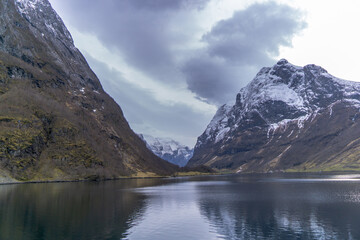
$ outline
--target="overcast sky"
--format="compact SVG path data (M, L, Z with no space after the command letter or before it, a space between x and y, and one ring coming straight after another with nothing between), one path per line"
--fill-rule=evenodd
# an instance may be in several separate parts
M84 55L105 89L121 107L134 132L149 134L158 137L169 137L193 147L196 139L205 129L218 107L224 103L235 100L236 93L250 81L263 66L271 66L284 57L294 64L302 66L311 63L320 65L337 77L354 80L358 80L360 31L357 25L360 21L360 4L355 0L330 1L290 0L265 1L244 0L79 0L49 0L54 8L62 18L73 36L76 45Z

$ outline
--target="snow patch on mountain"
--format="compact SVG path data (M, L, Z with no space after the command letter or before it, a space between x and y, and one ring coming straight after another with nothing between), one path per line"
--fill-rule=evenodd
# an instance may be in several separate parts
M17 5L18 3L19 10L20 12L25 13L31 10L35 10L38 5L40 4L44 4L44 1L42 0L16 0Z
M266 67L262 68L253 80L245 87L241 89L237 95L235 104L226 104L221 106L207 127L203 134L199 137L195 148L210 142L214 144L231 139L231 135L239 126L243 126L252 120L252 116L258 116L267 127L267 137L271 140L271 135L279 129L285 129L291 124L296 124L300 132L307 121L312 121L320 111L328 109L331 116L332 106L339 101L345 102L354 106L360 108L360 83L356 82L348 81L334 77L321 67L311 64L301 67L290 64L287 60L282 59L272 67Z
M316 116L316 112L315 114L307 114L297 118L293 119L284 119L276 123L273 123L268 126L267 137L269 139L272 132L272 134L279 130L283 131L284 133L288 127L289 126L295 123L300 131L303 127L304 129L304 123L310 119L312 117ZM292 134L292 133L288 136L286 137L290 137Z
M233 107L232 105L228 104L224 104L224 105L220 107L217 111L215 115L207 127L206 131L205 129L205 134L208 136L205 141L209 141L212 136L216 133L215 140L215 142L218 142L222 140L226 134L226 133L230 131L230 129L228 126L228 120L233 116L229 116ZM199 146L203 143L199 138L195 147Z
M32 29L35 31L40 31L40 35L43 37L50 34L50 35L66 40L70 42L69 46L73 49L73 40L70 33L67 29L59 15L55 11L51 6L50 2L47 0L14 0L17 7L19 13L30 22L31 22L33 27L34 25L36 29Z
M185 166L193 154L193 150L186 146L181 144L178 142L169 138L160 138L149 136L151 135L138 134L139 137L145 142L147 147L156 155L165 160L182 167Z
M265 74L259 76L246 88L242 89L239 93L243 96L243 100L246 109L251 109L255 106L270 100L275 101L282 101L286 103L290 106L293 106L297 108L304 108L304 101L293 89L289 88L287 84L276 81L281 79L276 76Z

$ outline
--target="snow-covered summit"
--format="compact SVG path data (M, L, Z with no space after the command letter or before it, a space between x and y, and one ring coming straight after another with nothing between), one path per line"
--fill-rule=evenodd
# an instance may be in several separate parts
M28 11L34 10L39 7L45 6L43 5L49 6L49 2L44 0L15 0L20 11L23 13L30 12Z
M231 132L239 127L251 124L261 126L266 126L269 130L288 122L296 120L300 127L302 122L307 119L314 116L318 112L328 108L338 101L343 101L356 106L360 108L360 83L339 79L329 74L326 70L319 66L312 64L307 65L303 67L296 66L290 63L285 59L281 59L272 67L266 67L262 68L252 81L245 87L240 90L236 97L236 102L233 106L225 104L219 109L203 134L198 138L197 147L208 142L216 143L231 138Z
M314 108L313 102L316 108L324 104L318 101L320 98L329 99L333 98L333 94L340 93L345 94L351 92L360 90L360 83L342 80L330 75L326 70L319 66L312 64L300 67L290 64L287 60L281 59L278 63L271 68L263 68L251 82L245 87L241 89L237 97L237 105L242 105L245 110L250 110L255 108L261 104L268 101L281 101L288 105L296 108L300 110L309 110Z
M42 37L49 35L55 36L60 39L65 39L71 43L69 46L73 46L73 40L70 34L62 20L59 16L54 10L48 0L14 0L17 7L18 12L31 23L37 30L33 29L34 33L38 31L40 32Z
M137 134L146 144L148 148L156 155L165 160L180 166L185 166L188 161L193 155L193 150L186 146L172 139L168 138L160 138L142 134Z

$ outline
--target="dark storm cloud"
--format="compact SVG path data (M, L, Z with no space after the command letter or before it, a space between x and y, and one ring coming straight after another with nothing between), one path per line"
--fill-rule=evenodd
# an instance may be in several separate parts
M244 10L235 12L231 18L220 21L207 33L203 35L202 40L208 44L207 48L203 50L202 58L193 58L186 63L183 69L190 90L202 97L219 104L223 103L229 92L233 95L252 78L261 67L272 65L274 62L273 57L278 55L280 46L291 46L291 41L294 35L306 26L302 19L302 13L286 5L282 5L272 2L254 4Z
M179 72L175 65L175 55L172 50L174 45L178 45L180 40L186 37L188 28L186 25L187 20L183 19L181 23L177 22L175 18L182 14L189 15L192 11L196 11L203 9L209 0L113 0L91 1L91 3L87 0L53 0L63 9L69 24L81 31L95 34L106 46L120 51L125 60L139 71L144 73L159 81L167 82L169 84L181 81Z
M223 60L214 58L210 58L205 55L205 56L194 58L186 62L182 69L187 78L188 88L195 92L199 96L213 103L217 103L221 104L226 102L233 98L240 85L236 80L238 78L240 67L236 67L230 66ZM245 76L246 72L242 74Z
M177 10L183 8L188 9L192 9L194 8L200 10L204 8L209 1L210 0L128 0L129 3L140 9L150 9L155 11L164 10L164 9L169 10Z
M211 29L211 31L203 36L203 40L209 44L209 52L211 56L216 56L221 57L229 61L244 64L251 64L268 63L270 55L274 56L279 55L279 46L291 46L291 42L294 35L304 28L305 24L302 20L302 13L286 5L282 5L272 2L260 4L255 4L242 11L238 11L233 14L232 18L220 21Z

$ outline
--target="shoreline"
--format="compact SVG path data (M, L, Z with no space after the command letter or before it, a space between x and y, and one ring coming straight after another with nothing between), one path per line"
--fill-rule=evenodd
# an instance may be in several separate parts
M220 173L222 172L213 173L209 173L187 174L180 175L160 176L138 177L120 177L116 178L98 179L87 179L65 180L55 180L33 181L28 181L20 182L22 181L6 182L0 182L0 186L4 185L29 184L37 184L44 183L42 184L51 183L65 183L88 182L99 182L112 181L123 180L146 179L172 179L188 177L195 177L218 176L235 175L239 176L262 175L274 175L272 176L281 175L304 175L302 176L311 175L319 175L317 176L326 175L337 175L356 174L360 174L360 171L324 171L320 172L272 172L274 173L266 172L268 173L260 172L246 172L240 173L232 172Z
M2 185L23 184L29 184L50 183L61 183L82 182L102 182L109 181L124 180L145 179L156 179L177 178L185 177L206 176L227 175L231 175L229 174L209 173L198 173L200 174L179 175L159 176L129 177L106 178L104 179L85 179L65 180L46 180L40 181L42 180L28 181L19 181L15 180L14 182L0 182L0 186Z

